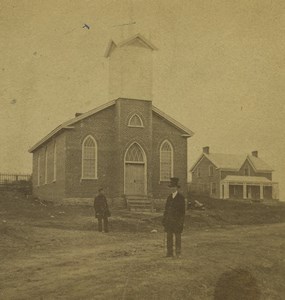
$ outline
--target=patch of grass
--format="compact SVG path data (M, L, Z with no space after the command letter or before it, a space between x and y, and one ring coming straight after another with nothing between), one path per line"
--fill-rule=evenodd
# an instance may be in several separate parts
M110 219L110 234L97 233L97 225L92 207L80 206L54 206L50 203L41 203L17 194L1 194L0 199L0 253L1 261L0 284L0 299L160 299L214 299L215 295L224 295L230 285L235 294L240 296L244 286L252 287L243 295L261 295L261 299L282 299L285 294L283 280L285 273L284 250L285 229L284 218L285 212L283 204L271 205L216 201L211 199L198 199L206 205L206 211L188 210L185 222L185 229L182 236L182 258L165 258L165 238L161 224L161 213L134 213L124 210L114 210ZM157 233L151 233L151 229L157 229ZM240 273L246 276L239 277Z

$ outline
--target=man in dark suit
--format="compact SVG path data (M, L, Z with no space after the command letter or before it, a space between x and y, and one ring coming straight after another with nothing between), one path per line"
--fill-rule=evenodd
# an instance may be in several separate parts
M171 189L171 193L168 197L166 202L165 209L162 222L164 227L164 229L167 234L167 257L173 257L173 238L175 234L175 252L177 257L179 257L181 253L181 234L183 230L184 221L185 215L185 199L183 195L179 191L180 187L178 183L179 179L176 177L170 178L171 181L169 185Z
M101 233L104 227L104 232L109 232L108 223L108 216L109 218L111 214L110 213L108 205L107 200L103 192L103 188L101 188L98 190L99 194L95 197L94 202L95 216L98 220L98 231Z

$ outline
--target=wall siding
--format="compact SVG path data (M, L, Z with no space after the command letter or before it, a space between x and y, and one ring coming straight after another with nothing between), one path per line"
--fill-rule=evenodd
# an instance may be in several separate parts
M195 186L199 186L206 185L208 190L207 194L212 197L215 198L219 198L220 196L220 170L218 170L210 160L204 156L203 157L194 172L192 172L192 184ZM211 195L211 183L215 183L216 185L216 190L215 194ZM209 174L209 167L213 165L213 174L211 177ZM200 177L197 176L198 167L200 170Z

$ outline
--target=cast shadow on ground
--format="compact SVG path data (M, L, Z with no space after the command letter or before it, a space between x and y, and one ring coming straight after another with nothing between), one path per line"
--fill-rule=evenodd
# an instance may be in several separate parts
M253 276L249 271L241 268L237 268L226 272L221 275L218 280L216 284L214 295L214 300L241 300L239 299L248 300L260 300L261 293L258 287L256 279Z

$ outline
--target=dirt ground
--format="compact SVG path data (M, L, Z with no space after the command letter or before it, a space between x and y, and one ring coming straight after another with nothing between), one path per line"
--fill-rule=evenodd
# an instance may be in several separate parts
M0 299L224 299L285 299L285 279L285 204L264 205L259 203L251 204L236 202L211 201L204 199L206 211L187 211L185 226L182 238L183 254L180 258L165 258L165 246L164 235L161 225L161 213L133 213L123 210L113 211L110 220L110 234L96 232L97 224L94 219L92 207L80 206L56 206L26 199L18 194L1 194L0 195ZM156 229L157 233L151 233L151 229Z

